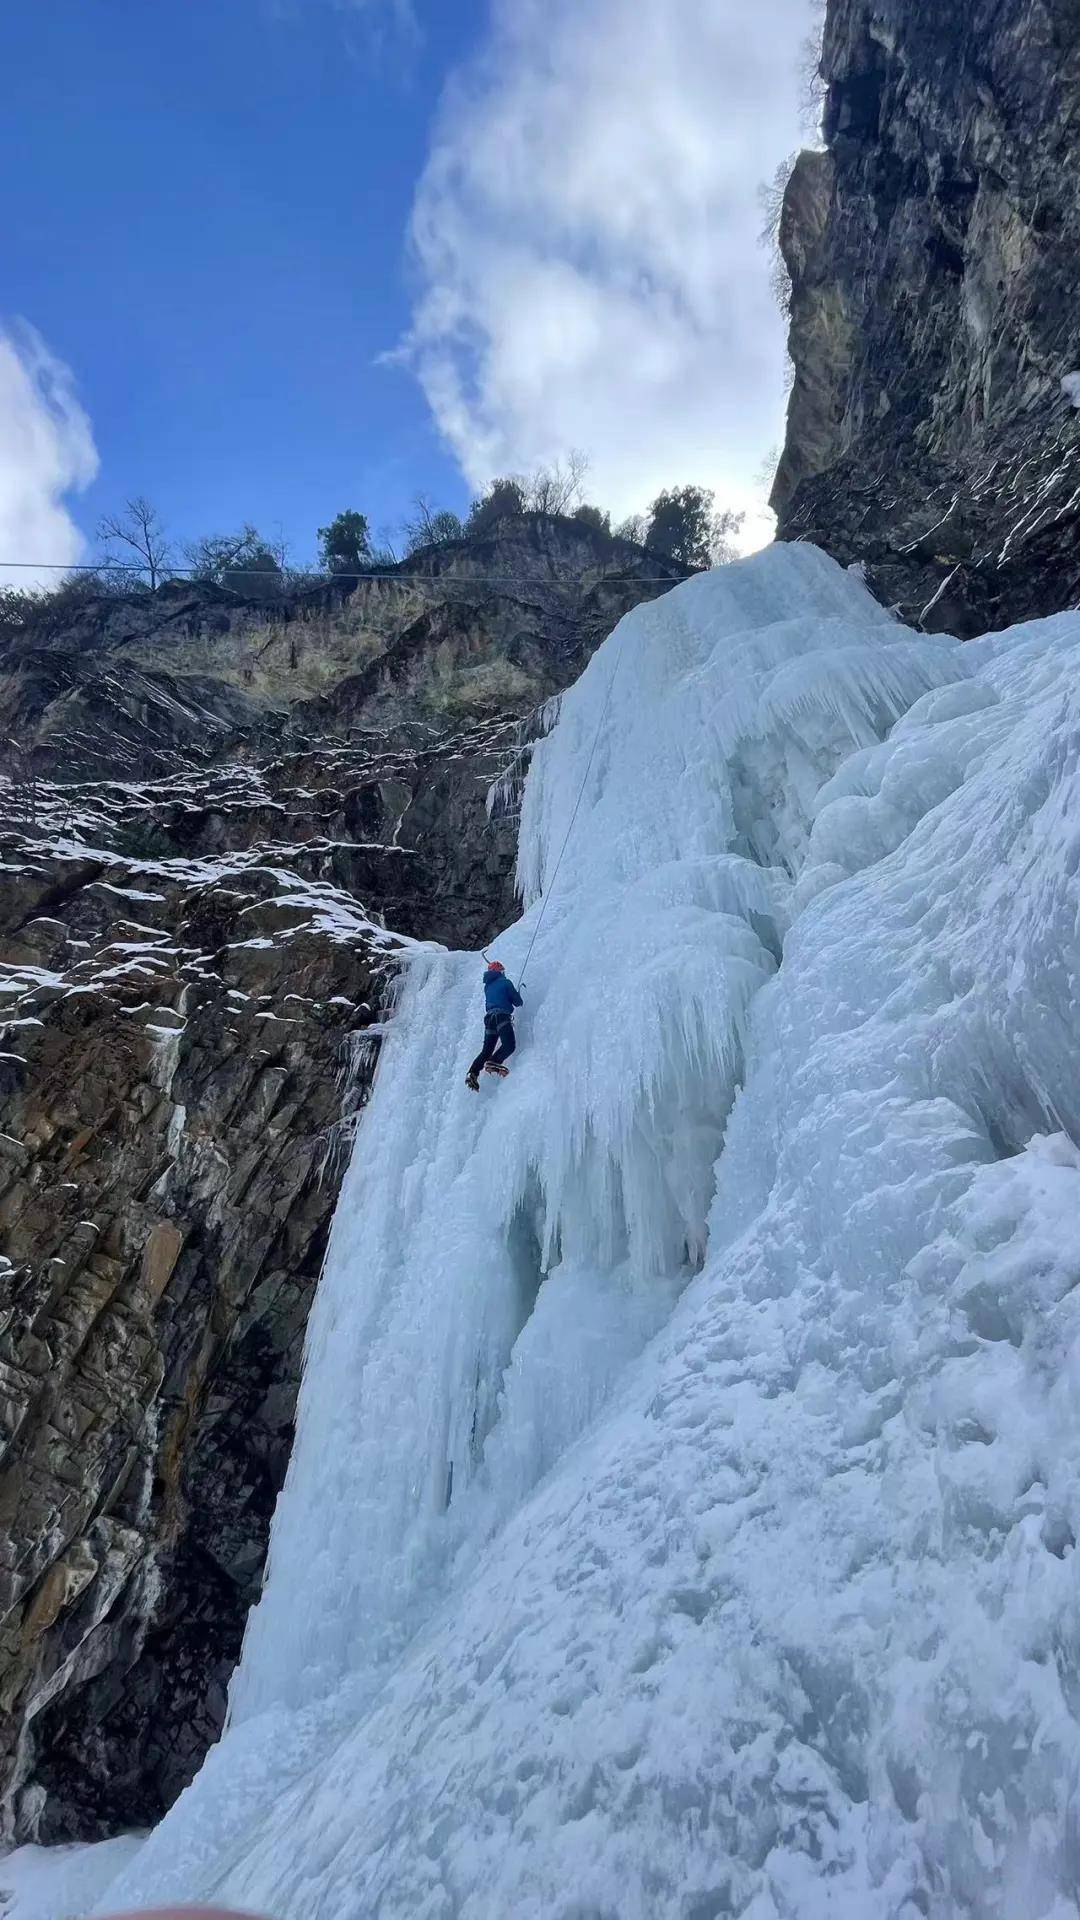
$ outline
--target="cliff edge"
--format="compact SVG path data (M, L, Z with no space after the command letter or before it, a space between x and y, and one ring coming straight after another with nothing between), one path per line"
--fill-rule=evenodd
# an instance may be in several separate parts
M1080 310L1074 297L1080 246L1080 20L1074 0L958 0L946 9L902 0L828 0L822 49L824 150L800 154L787 188L778 236L791 279L790 349L794 370L786 439L772 495L782 539L811 539L846 564L862 562L873 589L911 623L966 635L1075 605L1080 595Z

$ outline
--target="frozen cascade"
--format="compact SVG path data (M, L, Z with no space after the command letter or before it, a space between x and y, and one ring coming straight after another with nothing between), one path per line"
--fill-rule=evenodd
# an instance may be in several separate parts
M287 1920L502 1915L867 1920L962 1913L1065 1919L1080 1913L1080 1593L1073 1565L1080 1504L1080 1076L1077 1072L1080 616L1066 615L966 646L905 631L815 548L789 545L694 580L626 617L567 696L531 763L521 823L520 879L529 908L496 949L516 973L579 792L581 807L534 947L513 1077L474 1096L462 1084L478 1027L477 956L424 952L413 965L346 1180L310 1330L296 1446L222 1739L193 1785L107 1893L106 1906L213 1896Z

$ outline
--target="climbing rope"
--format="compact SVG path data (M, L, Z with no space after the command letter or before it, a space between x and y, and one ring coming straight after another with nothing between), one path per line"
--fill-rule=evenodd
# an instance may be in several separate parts
M518 982L519 991L523 992L527 969L542 923L582 801L593 763L601 731L621 662L624 646L620 645L616 652L615 661L605 695L585 770L564 838L547 887L543 894L540 910Z

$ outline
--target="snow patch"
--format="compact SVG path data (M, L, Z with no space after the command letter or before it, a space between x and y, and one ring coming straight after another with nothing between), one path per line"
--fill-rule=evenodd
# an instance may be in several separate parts
M124 1836L95 1844L51 1847L25 1846L10 1852L0 1863L0 1915L5 1920L78 1920L91 1909L112 1880L134 1859L142 1843L141 1836Z

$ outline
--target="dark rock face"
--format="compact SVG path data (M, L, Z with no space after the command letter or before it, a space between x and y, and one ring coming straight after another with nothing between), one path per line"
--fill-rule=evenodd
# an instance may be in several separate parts
M109 1831L175 1796L220 1720L220 1697L258 1579L270 1508L285 1467L305 1314L328 1230L334 1183L321 1177L341 1109L341 1034L362 1032L383 996L392 949L371 939L359 912L352 938L328 936L312 922L280 928L280 911L235 869L193 888L112 862L95 869L53 857L32 862L42 892L65 889L48 916L33 913L7 944L1 1219L10 1267L4 1275L3 1412L7 1446L0 1484L0 1529L13 1550L3 1569L5 1726L18 1827L48 1838Z
M513 811L486 808L488 789L520 760L530 709L573 677L615 618L659 586L656 565L599 545L573 524L530 521L475 550L439 552L422 584L370 581L272 611L186 588L87 611L76 629L8 646L0 697L15 746L0 793L0 1444L0 1772L7 1834L50 1841L101 1836L153 1822L184 1787L219 1731L247 1612L259 1591L270 1520L288 1461L305 1326L356 1116L367 1098L379 1042L403 952L414 939L476 946L512 916Z
M824 152L801 154L786 193L780 240L792 279L790 349L795 368L786 442L772 495L783 537L813 539L846 563L863 562L873 589L912 623L966 635L1076 604L1080 596L1080 414L1061 383L1080 368L1080 311L1074 294L1080 247L1080 11L1075 0L957 0L947 7L908 0L828 0L822 61L827 90Z

